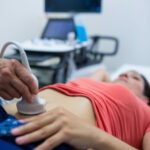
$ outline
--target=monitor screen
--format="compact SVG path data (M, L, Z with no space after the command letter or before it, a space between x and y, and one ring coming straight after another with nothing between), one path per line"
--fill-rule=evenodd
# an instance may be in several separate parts
M43 33L41 38L45 38L49 39L53 38L54 39L65 39L63 40L67 39L68 33L73 32L75 32L75 27L73 19L49 19L49 21L48 21Z
M102 4L101 5L102 1L101 3L102 0L45 0L45 12L90 12L88 13L97 12L101 12L101 8Z

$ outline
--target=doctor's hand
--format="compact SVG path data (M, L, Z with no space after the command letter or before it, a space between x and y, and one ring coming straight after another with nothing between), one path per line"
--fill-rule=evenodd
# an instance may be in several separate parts
M10 100L14 98L18 98L22 96L26 99L29 103L33 101L33 94L36 94L38 91L37 85L36 84L29 72L25 67L16 60L12 59L10 60L4 59L0 59L0 96L7 100Z
M62 143L65 143L70 145L78 149L81 149L94 148L95 142L96 142L98 138L96 136L98 132L99 134L99 129L76 116L70 112L63 108L58 107L50 111L45 113L38 116L36 116L27 120L23 120L29 122L25 125L14 129L10 132L15 136L20 136L16 138L16 143L20 145L21 145L46 139L44 142L34 149L35 150L50 150Z

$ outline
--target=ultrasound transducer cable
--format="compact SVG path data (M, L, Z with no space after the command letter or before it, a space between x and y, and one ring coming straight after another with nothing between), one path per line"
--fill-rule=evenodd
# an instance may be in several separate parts
M17 101L17 106L18 112L22 113L23 114L32 115L41 113L45 111L45 100L42 99L37 96L39 95L34 95L34 99L33 103L29 104L22 96L22 100L18 102ZM19 51L21 59L22 64L26 67L33 77L37 84L38 86L38 81L37 79L32 73L28 60L26 54L24 50L20 45L20 44L16 42L11 41L6 43L5 43L0 52L0 58L3 58L5 50L6 50L8 46L12 45L16 47Z

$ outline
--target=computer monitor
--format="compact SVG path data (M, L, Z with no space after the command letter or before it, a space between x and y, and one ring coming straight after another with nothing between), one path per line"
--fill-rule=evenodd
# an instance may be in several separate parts
M86 12L90 13L94 13L101 12L102 8L101 9L102 5L102 0L45 0L45 12L50 13L55 12L53 13L66 12L70 12L79 13L83 12L86 13Z
M44 38L49 39L57 39L66 40L68 35L68 33L73 32L76 34L74 20L71 18L65 18L53 19L55 18L51 19L53 18L49 19L43 32L41 38L44 39Z

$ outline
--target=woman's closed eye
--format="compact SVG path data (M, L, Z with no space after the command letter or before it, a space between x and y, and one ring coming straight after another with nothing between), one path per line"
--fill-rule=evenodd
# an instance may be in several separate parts
M136 80L140 80L140 78L136 76L131 77Z

